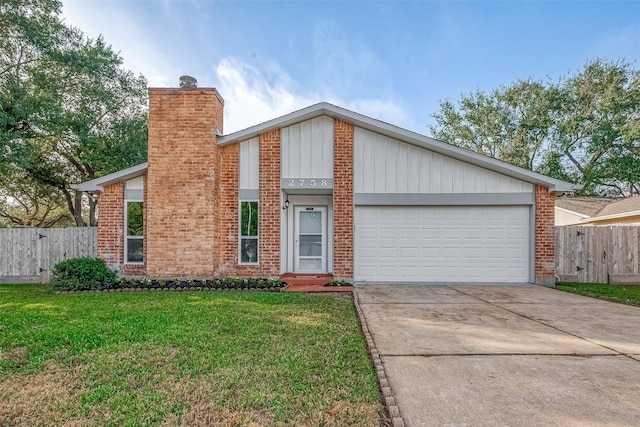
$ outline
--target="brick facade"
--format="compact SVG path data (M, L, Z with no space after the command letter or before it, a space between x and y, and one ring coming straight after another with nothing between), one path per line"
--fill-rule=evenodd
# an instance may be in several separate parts
M353 158L354 126L338 119L334 119L334 126L334 237L334 276L340 278L353 278L353 247L354 243L353 226L354 207L353 202Z
M260 167L259 178L259 257L260 269L263 275L276 276L280 274L280 231L281 225L280 218L281 212L280 185L281 169L280 165L281 155L281 132L279 128L259 135L259 163Z
M120 274L128 276L142 276L146 275L146 265L125 264L125 225L124 221L125 187L125 182L119 182L105 187L103 192L99 193L98 198L99 219L97 228L98 230L98 249L97 253L98 257L104 260L110 268L116 270ZM146 208L144 211L144 236L147 233ZM146 174L144 178L145 196L146 201ZM144 258L146 261L146 241L144 247Z
M218 199L217 209L219 213L219 221L216 234L217 248L217 267L213 274L218 277L235 276L239 273L236 269L238 262L239 206L238 194L239 190L238 180L239 172L239 144L232 144L219 148L220 167L218 171Z
M146 259L147 275L151 277L211 277L217 267L216 244L218 218L216 206L219 193L217 179L219 162L216 129L223 131L223 100L215 89L184 88L180 89L149 89L149 125L147 198L145 207L147 211Z
M124 182L119 182L105 187L103 191L99 193L98 198L98 249L97 253L98 257L104 260L110 268L120 271L123 264L124 242Z
M539 185L535 185L535 273L535 283L539 285L548 286L553 286L555 282L555 226L554 222L555 208L555 195L547 188Z
M189 278L278 276L281 272L281 230L283 212L281 194L281 129L268 130L259 135L259 265L239 265L239 175L240 150L237 141L220 147L217 142L216 129L222 131L223 117L223 100L215 89L186 88L182 89L149 89L149 162L144 184L144 259L145 265L127 265L124 261L125 224L124 220L125 186L123 182L107 185L99 196L98 256L125 275L144 275L154 278L184 277ZM354 274L354 125L336 118L334 124L333 257L333 273L336 278L352 279ZM545 186L535 185L535 252L534 275L536 284L553 285L555 272L554 245L554 195Z

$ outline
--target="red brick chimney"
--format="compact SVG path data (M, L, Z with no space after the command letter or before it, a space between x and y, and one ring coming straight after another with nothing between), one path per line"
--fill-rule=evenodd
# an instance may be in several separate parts
M216 168L218 161L217 132L223 131L223 111L224 101L215 88L197 88L196 80L188 75L180 78L180 88L149 88L147 200L145 204L146 222L146 274L150 277L211 277L216 267L216 226L217 222L216 201Z

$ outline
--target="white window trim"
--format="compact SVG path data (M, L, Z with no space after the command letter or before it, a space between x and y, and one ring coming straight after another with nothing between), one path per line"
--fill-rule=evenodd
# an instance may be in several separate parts
M129 239L142 240L143 242L143 249L144 247L144 232L142 236L128 236L128 203L134 202L138 202L143 203L143 222L144 220L144 200L133 200L125 198L124 205L124 255L124 264L127 265L137 265L135 266L145 265L144 248L143 251L143 262L137 262L139 261L133 262L128 260L128 243Z
M238 201L238 265L242 265L255 266L259 265L260 261L259 239L260 217L260 209L261 211L259 200L255 199L244 199ZM254 236L242 236L242 226L241 222L242 216L242 203L246 202L254 202L258 203L258 235ZM258 251L257 262L242 262L242 239L256 239Z

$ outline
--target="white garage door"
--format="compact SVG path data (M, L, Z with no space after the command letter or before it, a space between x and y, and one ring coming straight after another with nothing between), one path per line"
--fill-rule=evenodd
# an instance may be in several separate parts
M355 252L355 281L388 282L504 282L524 283L529 281L529 207L523 206L386 207L356 207Z

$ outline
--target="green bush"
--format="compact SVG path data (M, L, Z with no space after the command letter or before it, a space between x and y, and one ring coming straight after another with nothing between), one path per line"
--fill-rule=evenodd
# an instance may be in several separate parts
M99 290L112 288L116 281L116 273L108 268L103 260L96 258L75 258L63 261L55 265L51 280L54 290L60 291Z

